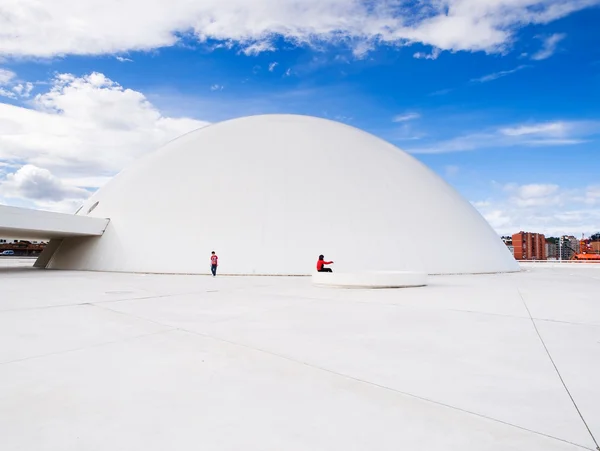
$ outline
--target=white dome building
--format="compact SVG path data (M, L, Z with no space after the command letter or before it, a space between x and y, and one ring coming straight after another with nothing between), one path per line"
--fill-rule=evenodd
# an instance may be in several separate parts
M451 187L419 161L383 140L350 126L318 118L292 115L264 115L231 120L200 129L180 137L126 169L96 193L83 206L77 214L111 219L103 236L95 238L66 238L47 264L48 268L161 273L209 273L211 250L220 256L220 274L303 275L312 273L319 253L336 262L333 269L350 271L415 270L432 274L509 272L519 270L518 264L496 234L478 212Z

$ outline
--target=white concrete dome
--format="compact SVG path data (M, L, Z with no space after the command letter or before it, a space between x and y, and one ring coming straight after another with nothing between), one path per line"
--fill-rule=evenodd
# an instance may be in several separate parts
M414 158L379 138L347 125L319 118L291 115L262 115L226 121L184 135L127 168L87 201L77 214L110 218L110 224L101 238L66 238L49 263L49 268L162 273L209 273L210 253L214 249L220 258L219 273L227 274L305 275L313 272L319 253L336 262L333 267L339 271L415 270L430 273L480 273L518 271L518 265L497 235L477 211L443 180Z

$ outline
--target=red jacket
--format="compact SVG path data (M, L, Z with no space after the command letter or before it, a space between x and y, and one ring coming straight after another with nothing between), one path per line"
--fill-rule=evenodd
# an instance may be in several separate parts
M319 271L324 267L322 266L327 265L332 263L334 262L330 261L318 260L317 265L317 271Z

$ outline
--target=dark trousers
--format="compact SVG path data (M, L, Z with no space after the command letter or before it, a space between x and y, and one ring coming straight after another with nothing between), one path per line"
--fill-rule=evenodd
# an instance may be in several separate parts
M333 272L331 268L322 267L318 272L324 272L331 273Z
M217 269L217 265L211 265L211 272L213 276L216 276Z

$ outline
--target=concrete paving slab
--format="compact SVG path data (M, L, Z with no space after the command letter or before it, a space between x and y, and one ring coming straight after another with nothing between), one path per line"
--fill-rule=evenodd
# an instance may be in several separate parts
M0 367L0 435L4 451L31 450L49 451L90 450L225 450L394 450L402 449L421 450L441 449L450 450L576 450L576 446L494 421L423 401L264 353L179 331L175 331L16 363Z
M600 370L598 290L600 267L531 266L517 274L432 277L430 287L401 290L341 290L313 287L308 277L212 277L32 270L28 268L0 268L0 450L208 449L320 449L326 450L419 449L593 449L594 443L571 402L529 318L529 309L566 383L595 434L600 434L600 396L593 376Z

